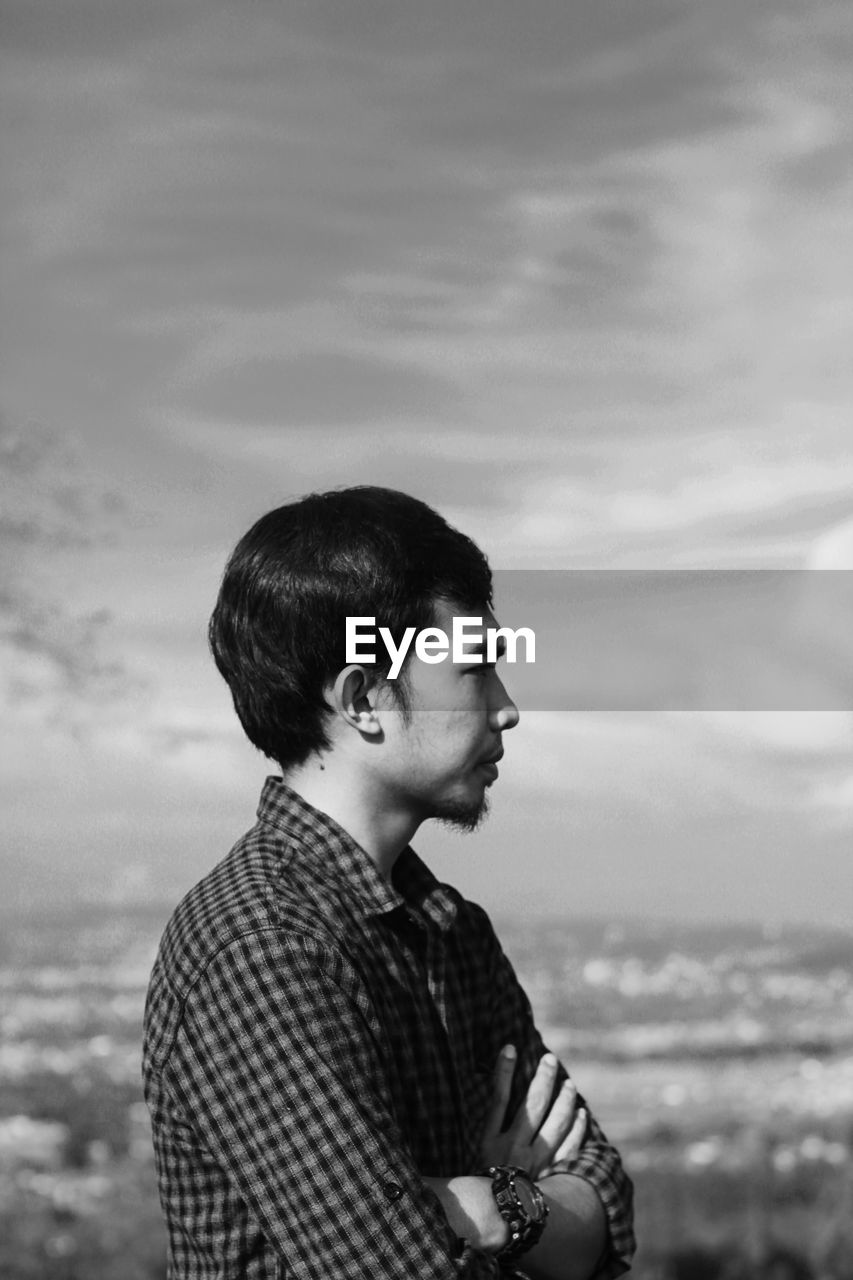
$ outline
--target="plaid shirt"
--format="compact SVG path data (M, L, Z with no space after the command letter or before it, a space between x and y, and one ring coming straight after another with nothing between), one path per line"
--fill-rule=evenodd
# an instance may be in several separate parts
M391 887L348 833L272 777L265 782L256 825L181 902L164 933L149 988L145 1019L144 1084L152 1119L161 1198L169 1230L169 1276L183 1280L248 1277L258 1280L460 1280L495 1274L493 1259L455 1240L439 1202L421 1177L469 1174L479 1170L478 1143L491 1097L494 1064L502 1044L513 1041L520 1052L511 1109L517 1108L544 1050L530 1007L483 911L437 881L409 847L398 857ZM609 1223L609 1248L598 1276L615 1278L627 1269L633 1249L630 1180L591 1116L582 1151L565 1169L589 1180L600 1196Z

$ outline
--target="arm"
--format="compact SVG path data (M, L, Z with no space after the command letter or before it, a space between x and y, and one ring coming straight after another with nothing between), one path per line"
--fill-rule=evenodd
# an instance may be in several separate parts
M576 1228L575 1242L584 1261L579 1273L572 1269L571 1252L566 1255L566 1270L558 1274L561 1280L573 1280L577 1273L585 1280L614 1280L629 1269L635 1246L633 1227L633 1185L623 1168L618 1152L609 1142L581 1096L576 1096L587 1112L587 1123L583 1142L575 1155L556 1160L539 1182L541 1190L560 1204L562 1212L555 1218L567 1235L566 1242ZM552 1225L550 1221L538 1249L545 1250L547 1233ZM539 1273L531 1268L532 1278L539 1280ZM585 1208L581 1208L580 1198L583 1193ZM599 1249L594 1242L598 1239L602 1242ZM564 1076L565 1070L561 1065L559 1071ZM550 1274L543 1271L543 1280Z
M239 938L215 958L188 999L168 1067L175 1114L198 1135L215 1166L224 1171L237 1202L245 1203L291 1274L301 1280L346 1280L355 1275L379 1275L390 1280L451 1280L458 1274L453 1258L455 1243L440 1208L414 1168L390 1102L378 1032L370 1000L357 975L341 957L309 939L284 938L270 931Z
M577 1150L557 1152L551 1164L539 1168L540 1189L552 1200L562 1200L564 1195L582 1194L585 1202L591 1205L590 1193L598 1200L604 1224L604 1238L600 1254L594 1254L589 1270L580 1274L600 1280L612 1280L628 1270L635 1246L633 1232L633 1188L615 1148L609 1143L582 1096L576 1095L577 1109L586 1113L586 1127ZM508 1097L506 1117L516 1116L534 1079L545 1048L534 1023L531 1006L484 913L477 910L491 945L490 1001L482 1034L493 1034L492 1051L496 1054L501 1043L514 1043L518 1049L517 1064ZM594 1209L590 1215L572 1210L558 1213L553 1206L539 1249L544 1249L549 1232L553 1241L565 1231L571 1237L573 1216L578 1234L577 1245L585 1259L592 1253L600 1214ZM552 1106L569 1075L559 1063L553 1083ZM572 1175L572 1180L559 1189L556 1180L549 1185L550 1175ZM575 1275L568 1259L558 1277ZM522 1257L521 1269L536 1274ZM585 1190L579 1194L574 1182L585 1183ZM553 1230L558 1221L563 1224L559 1232ZM532 1249L529 1255L531 1264L535 1256ZM573 1256L570 1248L567 1259Z
M546 1230L537 1245L517 1260L517 1265L534 1280L586 1280L595 1275L596 1265L604 1250L607 1237L607 1226L603 1208L597 1195L587 1182L568 1174L556 1174L538 1183L550 1207ZM505 1245L509 1234L507 1225L496 1208L489 1178L476 1176L446 1179L430 1178L425 1180L436 1193L455 1233L479 1249L495 1254Z
M492 1107L485 1128L481 1151L483 1164L513 1165L537 1179L550 1209L541 1241L524 1254L519 1266L537 1280L587 1280L593 1274L607 1242L607 1224L599 1197L587 1182L570 1174L545 1175L550 1168L576 1157L583 1141L586 1124L585 1110L576 1111L574 1087L567 1078L556 1093L554 1089L559 1063L548 1053L541 1060L524 1100L506 1130L502 1127L511 1088L515 1062L514 1046L505 1046L498 1058ZM510 1229L496 1206L489 1177L474 1176L458 1178L427 1180L440 1199L454 1232L487 1252L496 1253L506 1245Z
M608 1238L607 1221L600 1198L589 1182L570 1174L555 1174L540 1180L539 1185L548 1202L550 1211L545 1232L536 1246L520 1259L520 1266L535 1280L587 1280L596 1274L597 1265L605 1250Z
M553 1171L572 1167L586 1139L587 1109L577 1107L577 1090L552 1053L541 1058L526 1095L510 1125L503 1129L503 1121L512 1092L515 1056L506 1052L510 1045L501 1052L496 1068L493 1104L483 1136L483 1153L488 1163L510 1164L525 1170L538 1182L549 1208L545 1230L539 1242L523 1256L522 1268L537 1280L586 1280L593 1275L607 1245L608 1229L601 1201L590 1183L569 1173Z

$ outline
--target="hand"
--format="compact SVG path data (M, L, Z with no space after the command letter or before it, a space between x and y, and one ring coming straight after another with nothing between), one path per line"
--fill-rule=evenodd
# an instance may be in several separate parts
M507 1130L501 1130L510 1094L517 1056L514 1046L507 1045L501 1050L495 1070L493 1101L486 1123L479 1154L486 1165L512 1165L522 1169L534 1180L544 1177L557 1161L574 1158L580 1149L586 1128L587 1115L583 1108L576 1111L576 1088L568 1077L551 1106L551 1098L559 1064L554 1054L545 1054L540 1061L527 1093Z

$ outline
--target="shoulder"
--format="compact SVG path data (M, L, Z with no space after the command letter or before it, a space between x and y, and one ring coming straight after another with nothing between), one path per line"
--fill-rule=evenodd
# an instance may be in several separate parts
M460 926L484 939L496 939L496 933L490 917L486 910L479 904L458 895L458 914L457 918Z
M340 932L327 912L323 911L299 876L289 875L291 852L288 840L260 823L241 838L226 857L188 891L170 917L160 941L156 966L177 1003L183 1003L210 968L239 967L241 963L276 965L286 952L296 957L312 955L317 963L336 952Z
M496 934L489 915L483 907L476 903L461 897L458 897L456 916L453 931L459 939L475 949L490 949L497 941Z
M356 1009L368 1004L360 977L349 960L344 933L321 915L313 901L281 875L287 849L264 849L251 835L238 842L227 857L184 896L165 928L149 983L144 1016L144 1071L160 1070L170 1058L180 1032L189 1017L204 1023L213 1038L212 1022L219 1018L225 1027L245 1027L253 1016L289 1005L300 1016L314 1021L343 996Z
M216 955L238 938L270 927L270 873L274 851L266 851L254 828L238 841L227 856L189 890L172 913L161 939L156 961L178 999L185 996L199 975Z

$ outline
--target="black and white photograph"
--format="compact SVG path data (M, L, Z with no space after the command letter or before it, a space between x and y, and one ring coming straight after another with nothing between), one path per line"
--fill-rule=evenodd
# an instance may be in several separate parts
M853 5L831 0L0 0L0 692L4 728L0 758L0 1275L6 1280L848 1280L853 1278Z

